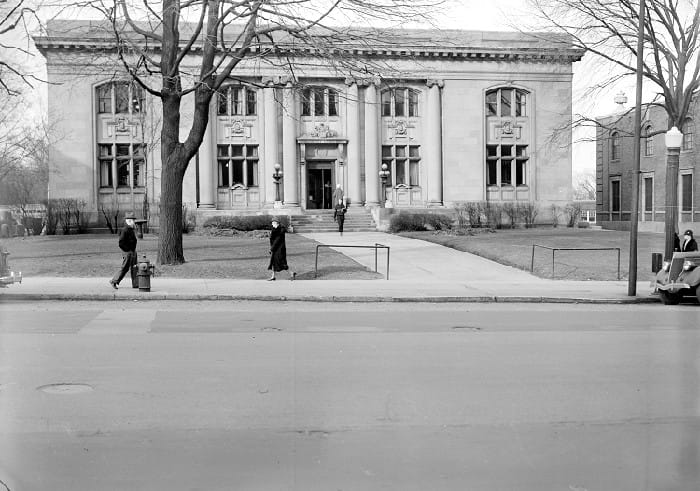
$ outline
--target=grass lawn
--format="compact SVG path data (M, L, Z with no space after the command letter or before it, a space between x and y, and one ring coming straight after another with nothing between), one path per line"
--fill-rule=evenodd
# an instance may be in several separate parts
M91 235L41 236L21 238L3 239L0 244L11 253L8 260L12 270L21 272L25 276L89 277L96 276L111 277L121 264L121 256L116 235ZM268 277L269 243L267 236L258 237L243 235L227 237L185 234L183 238L183 246L186 263L178 266L156 266L156 276L176 278L206 278L263 279ZM345 256L329 249L322 249L318 279L381 279L382 275L375 273ZM297 280L313 279L316 242L295 234L287 234L287 260L291 270L297 272ZM138 241L137 253L145 254L152 263L157 257L157 236L147 235ZM286 280L286 274L282 273L281 278Z
M532 245L536 244L554 248L620 248L620 269L621 279L628 279L629 253L629 232L567 228L547 228L529 229L505 229L492 232L480 231L474 235L450 235L438 232L407 232L400 235L438 243L462 251L469 252L511 266L530 271L532 256ZM552 251L537 247L535 251L534 272L537 276L548 278L579 280L617 280L617 251L555 251L555 274L552 277ZM651 252L664 252L664 234L638 233L638 259L637 278L641 281L652 277L651 268Z

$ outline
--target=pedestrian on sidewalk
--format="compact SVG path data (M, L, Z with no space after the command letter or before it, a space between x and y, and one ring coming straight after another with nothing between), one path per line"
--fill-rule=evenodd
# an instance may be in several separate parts
M137 263L137 255L136 251L137 241L136 235L134 231L135 223L135 216L133 212L127 212L125 215L125 225L121 230L118 244L123 253L122 263L120 268L109 282L113 289L118 289L119 282L123 279L127 272L131 272L132 288L138 288L137 272L135 267Z
M267 281L276 281L276 273L289 269L286 257L286 238L285 240L286 231L285 227L280 224L279 219L273 218L271 222L272 228L270 235L270 261L267 269L272 271L271 276ZM290 271L290 280L294 280L296 276L295 272Z
M689 229L684 232L683 240L684 239L683 243L681 247L681 252L688 252L697 251L698 249L697 243L693 237L693 231Z
M343 202L342 198L336 202L334 209L334 219L338 224L339 232L341 237L343 234L343 230L345 215L347 210Z

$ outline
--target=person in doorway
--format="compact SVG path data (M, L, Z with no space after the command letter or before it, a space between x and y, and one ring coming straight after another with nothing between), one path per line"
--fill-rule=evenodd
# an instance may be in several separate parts
M343 202L342 197L336 201L334 208L334 221L336 221L338 225L340 236L344 235L343 234L343 230L345 215L347 210Z
M289 270L286 257L286 238L285 240L286 231L285 227L280 224L279 219L273 218L271 222L272 228L270 235L270 261L268 266L268 270L271 270L271 276L267 281L276 281L276 273L285 270ZM294 280L296 276L296 273L290 271L290 279Z
M333 193L333 201L334 207L338 202L339 200L344 202L344 192L340 184L336 184L336 188Z
M135 267L137 263L137 255L136 251L137 241L136 235L134 231L135 223L135 216L132 211L125 214L125 225L121 230L118 243L119 247L122 251L123 255L122 263L120 268L109 282L112 288L116 290L121 280L123 279L127 272L131 272L132 288L138 288L138 281Z
M689 229L684 232L683 239L680 250L682 252L687 252L698 251L697 243L693 237L693 231Z

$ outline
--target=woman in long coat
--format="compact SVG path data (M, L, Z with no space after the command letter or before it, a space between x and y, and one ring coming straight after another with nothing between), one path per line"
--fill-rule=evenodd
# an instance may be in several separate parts
M272 219L272 229L270 235L270 261L268 267L272 272L271 276L267 281L274 281L276 278L276 273L285 270L289 270L286 257L286 242L285 238L286 230L284 226L281 226L277 219ZM295 280L296 273L290 271L290 279Z

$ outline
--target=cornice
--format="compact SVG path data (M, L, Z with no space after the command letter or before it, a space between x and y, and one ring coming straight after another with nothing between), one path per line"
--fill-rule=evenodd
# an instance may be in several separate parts
M372 48L347 46L323 51L312 48L280 44L252 46L249 50L251 54L265 53L274 55L304 57L337 55L375 58L449 60L447 61L530 62L578 62L583 56L583 50L572 48L565 48L553 46L541 47L494 47L420 46L382 47ZM101 39L95 39L37 36L33 39L40 52L45 55L49 52L106 53L117 51L114 43ZM191 50L194 55L202 52L202 47L195 45ZM151 45L148 50L158 53L160 49Z

